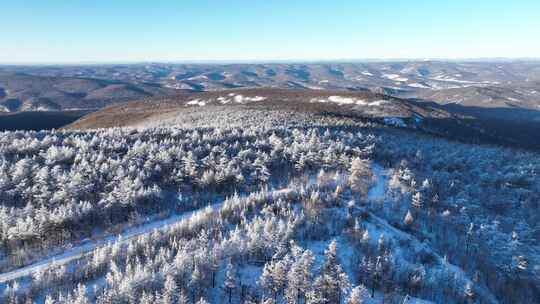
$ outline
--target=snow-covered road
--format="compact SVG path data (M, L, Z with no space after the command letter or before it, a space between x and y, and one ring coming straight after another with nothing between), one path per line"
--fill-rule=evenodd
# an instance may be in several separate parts
M54 263L61 264L65 264L82 257L96 249L107 245L113 242L117 242L124 243L141 235L147 233L157 230L165 230L170 226L188 219L200 212L204 212L210 208L216 210L224 203L221 202L207 207L172 216L162 220L152 222L136 227L130 228L117 236L111 236L100 240L88 241L82 244L67 250L61 254L46 258L38 262L9 272L0 274L0 284L16 279L27 276L38 270L45 268Z

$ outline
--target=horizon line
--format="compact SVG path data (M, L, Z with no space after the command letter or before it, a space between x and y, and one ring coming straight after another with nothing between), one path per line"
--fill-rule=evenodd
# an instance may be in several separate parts
M198 60L194 59L178 60L127 60L95 61L91 60L85 61L35 61L7 62L0 62L0 66L32 66L85 65L116 65L145 64L256 64L305 63L315 64L318 63L351 63L374 62L405 62L409 61L416 62L424 61L455 62L469 62L480 61L484 62L495 61L540 61L540 57L502 57L497 57L426 57L408 58L404 57L386 58L326 59L247 59L243 60L225 59L204 59Z

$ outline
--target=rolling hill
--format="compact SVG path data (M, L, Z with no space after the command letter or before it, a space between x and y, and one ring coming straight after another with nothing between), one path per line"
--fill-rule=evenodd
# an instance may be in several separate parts
M366 91L356 91L291 90L268 88L259 89L240 89L186 94L169 97L158 97L114 105L87 115L67 126L66 129L90 129L114 127L154 127L161 126L212 127L250 125L261 126L275 126L289 124L289 121L306 120L316 117L322 120L342 121L342 123L355 122L368 122L408 129L473 143L489 143L536 148L539 144L536 140L530 141L534 133L521 133L523 125L513 129L493 124L497 121L481 120L466 114L453 114L460 111L450 111L436 103L419 102ZM514 132L521 132L519 137L513 136Z
M187 123L190 120L182 121L187 115L221 115L231 109L240 114L244 111L255 110L272 112L276 111L294 113L312 114L322 116L336 116L381 120L392 118L402 120L404 124L408 121L412 126L423 119L443 119L451 117L449 113L404 100L384 95L368 92L286 90L282 89L240 89L186 94L170 97L144 99L122 104L114 105L93 113L72 124L68 127L81 129L120 126L142 126L147 125Z
M176 90L160 87L159 85L142 83L133 84L109 80L103 80L87 78L44 76L38 76L19 73L12 73L0 72L0 112L9 113L28 111L49 111L72 110L94 110L102 107L110 103L143 98L150 96L176 94Z

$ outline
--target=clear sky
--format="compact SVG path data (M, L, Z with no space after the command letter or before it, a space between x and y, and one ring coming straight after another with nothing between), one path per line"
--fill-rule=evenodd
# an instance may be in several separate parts
M228 0L153 0L3 0L0 6L0 63L51 63L96 62L240 60L321 60L381 58L439 58L540 57L540 0L456 0L450 1L428 0L338 0L332 1L296 0Z

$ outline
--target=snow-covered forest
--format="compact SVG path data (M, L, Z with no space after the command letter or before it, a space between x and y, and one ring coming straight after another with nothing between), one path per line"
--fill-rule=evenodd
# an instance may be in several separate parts
M306 124L302 121L294 126L280 127L275 125L235 127L174 127L116 128L87 131L0 132L0 303L12 303L400 303L539 303L540 294L540 177L540 155L513 149L457 143L416 133L370 124Z

